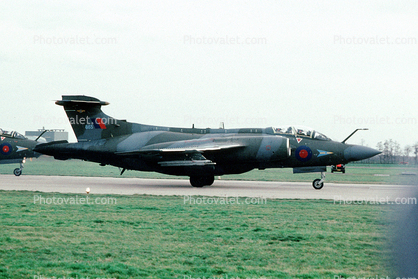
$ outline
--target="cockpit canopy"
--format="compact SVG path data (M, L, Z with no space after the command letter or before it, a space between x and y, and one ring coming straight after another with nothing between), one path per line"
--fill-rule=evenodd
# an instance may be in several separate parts
M284 126L282 127L273 127L273 132L276 134L294 135L297 137L304 137L321 140L332 140L323 134L308 127L300 126Z
M3 136L15 138L21 139L25 139L26 137L19 133L15 131L6 131L0 128L0 135Z

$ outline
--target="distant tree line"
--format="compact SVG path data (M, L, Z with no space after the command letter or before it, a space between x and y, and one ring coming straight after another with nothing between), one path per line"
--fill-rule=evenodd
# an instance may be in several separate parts
M365 163L371 163L392 164L418 164L418 141L413 145L407 145L402 148L400 144L396 141L390 139L383 142L378 142L376 148L383 153L371 158L360 162Z

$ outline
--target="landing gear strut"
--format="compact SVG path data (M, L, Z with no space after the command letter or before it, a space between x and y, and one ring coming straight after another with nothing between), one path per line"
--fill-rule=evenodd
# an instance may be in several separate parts
M14 169L13 174L16 176L20 176L22 174L23 166L24 168L23 164L25 163L25 157L20 164L20 168L18 168Z
M191 176L190 178L190 182L193 187L198 187L209 186L213 184L214 180L214 176Z
M323 172L321 172L321 179L315 179L312 184L314 188L314 189L319 190L323 188L324 184L325 177L325 173Z

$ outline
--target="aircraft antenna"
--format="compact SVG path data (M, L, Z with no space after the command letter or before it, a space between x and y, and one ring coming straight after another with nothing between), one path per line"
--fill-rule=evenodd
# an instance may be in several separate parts
M45 130L43 131L42 132L35 140L36 141L38 141L39 138L49 130Z
M342 141L342 143L345 143L353 134L354 136L354 132L355 133L359 130L370 130L367 128L357 128L355 131L350 134L347 138Z

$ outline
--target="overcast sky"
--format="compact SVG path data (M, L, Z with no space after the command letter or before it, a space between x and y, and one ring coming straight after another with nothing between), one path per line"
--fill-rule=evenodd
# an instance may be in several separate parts
M62 107L53 103L67 93L93 96L111 103L102 110L113 117L139 123L181 127L218 127L220 121L225 122L225 128L280 126L290 124L309 126L336 140L342 140L356 128L371 128L354 136L349 143L360 143L363 138L367 146L376 147L376 143L391 138L404 146L418 141L418 1L205 1L1 1L0 6L0 78L1 110L0 127L23 132L40 128L63 128L71 132L70 140L76 141Z

